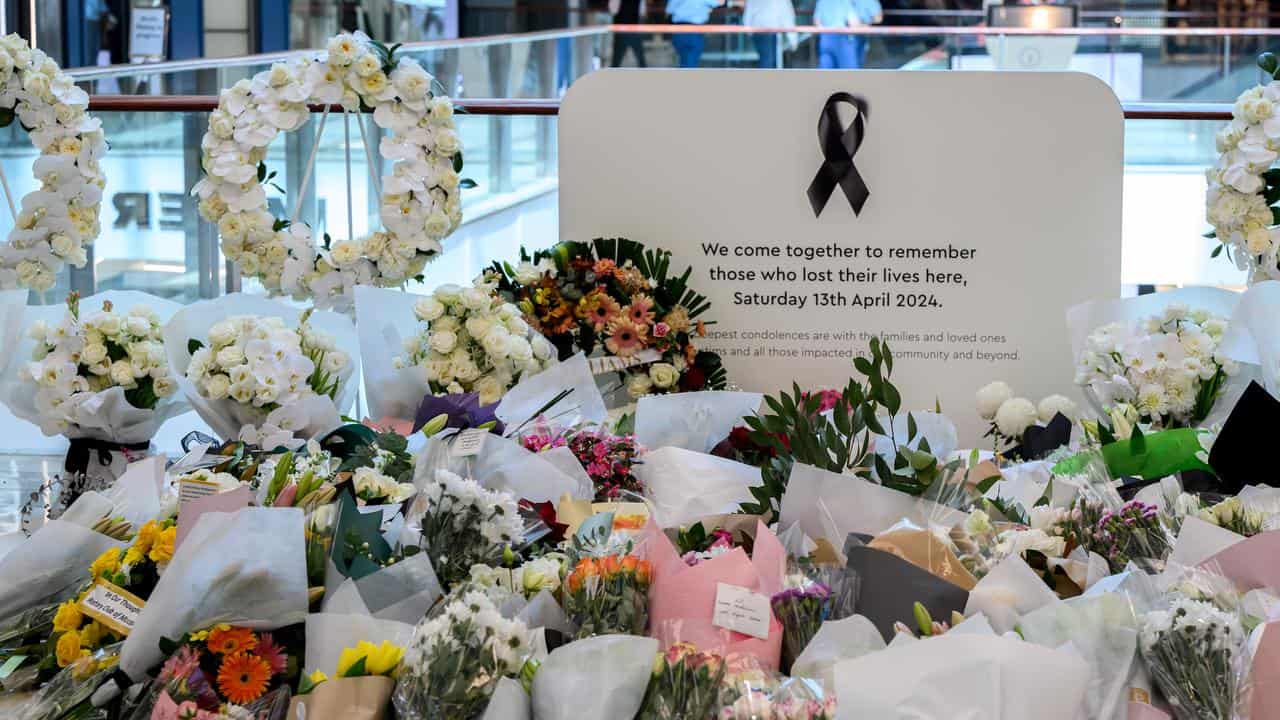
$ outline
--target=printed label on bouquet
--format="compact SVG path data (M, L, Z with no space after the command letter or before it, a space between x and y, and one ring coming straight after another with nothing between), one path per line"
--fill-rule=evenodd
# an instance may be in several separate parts
M468 457L477 455L481 452L489 432L487 429L477 428L471 428L460 432L455 438L451 447L451 456L456 457Z
M218 483L209 482L193 479L182 479L179 484L179 499L181 504L200 498L218 494L222 488Z
M959 428L959 447L973 446L987 429L974 409L974 392L994 379L1008 382L1020 396L1035 399L1067 391L1075 369L1063 311L1082 302L1120 296L1124 120L1113 92L1092 77L1077 73L761 72L726 74L711 70L655 71L593 74L580 79L566 96L559 117L560 238L624 237L671 253L667 288L689 268L687 291L706 297L706 336L691 338L695 348L720 355L728 382L748 391L772 393L797 381L805 390L847 386L854 357L867 356L871 338L884 338L894 355L893 380L902 393L902 410L940 407ZM834 94L842 92L862 98L868 106L856 153L814 133ZM920 97L982 110L946 117L920 112ZM853 109L840 104L848 116L826 124L841 135L852 126ZM749 112L750 98L768 97L769 112ZM640 349L654 349L653 334L639 334ZM681 108L655 118L653 106Z
M0 680L8 678L22 663L28 657L25 655L15 655L8 658L3 665L0 665Z
M712 624L716 626L762 639L768 639L771 614L769 598L764 595L743 587L724 583L718 583Z
M113 584L99 579L79 605L82 613L98 621L121 635L128 635L135 625L145 604L144 600Z
M662 353L652 349L648 349L628 358L623 358L615 356L601 356L588 359L588 364L592 375L597 376L620 371L635 366L654 363L662 359Z
M1131 702L1146 704L1150 704L1151 700L1149 692L1143 688L1131 687L1129 689L1129 698Z

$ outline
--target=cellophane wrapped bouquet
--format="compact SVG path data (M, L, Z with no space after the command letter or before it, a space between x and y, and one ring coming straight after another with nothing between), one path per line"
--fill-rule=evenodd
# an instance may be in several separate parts
M1149 612L1142 618L1139 647L1148 669L1179 720L1236 720L1247 717L1243 702L1243 685L1248 675L1248 655L1245 633L1239 613L1220 608L1213 600L1176 595L1168 599L1166 607Z
M641 708L635 720L706 720L716 709L725 672L725 665L721 656L699 652L689 643L676 643L658 655L654 665L654 671Z
M607 554L602 557L584 557L579 560L567 577L564 584L564 609L578 627L577 638L609 634L624 634L643 635L648 621L648 593L653 571L649 562L630 555Z
M625 493L643 494L644 485L635 474L634 469L643 451L633 435L615 435L602 428L584 428L561 434L554 433L544 428L538 428L522 437L523 445L532 452L542 452L561 447L567 447L591 478L595 491L595 499L600 502L616 501Z
M422 491L420 498L425 504L425 509L419 519L423 550L429 554L437 576L448 589L468 578L471 566L477 564L494 565L501 556L504 548L519 541L523 535L524 527L516 500L506 493L487 490L473 481L441 469Z
M727 669L717 703L719 708L712 717L716 720L837 720L837 702L835 697L825 691L820 684L812 680L800 678L789 678L763 667L751 655L732 655L727 660Z
M483 714L500 679L518 675L529 652L529 629L522 621L505 619L483 592L469 591L449 601L438 614L420 623L407 650L392 699L398 717L408 720L471 720Z
M858 591L858 577L851 572L839 567L811 567L795 568L784 581L787 586L783 591L772 596L771 605L773 612L783 627L783 667L789 668L826 621L843 619L853 614Z

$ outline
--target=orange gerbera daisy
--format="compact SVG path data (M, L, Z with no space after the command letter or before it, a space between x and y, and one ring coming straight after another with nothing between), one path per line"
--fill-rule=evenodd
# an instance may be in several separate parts
M265 693L272 673L269 663L260 657L246 653L241 653L225 657L218 671L217 678L218 689L226 699L235 704L242 705L255 701Z
M645 331L643 327L637 325L627 317L616 319L609 327L610 335L605 344L608 351L617 356L623 358L631 357L644 348L645 344Z
M234 655L255 649L259 643L255 634L249 628L235 627L219 627L211 631L206 641L208 649L215 653L225 655Z

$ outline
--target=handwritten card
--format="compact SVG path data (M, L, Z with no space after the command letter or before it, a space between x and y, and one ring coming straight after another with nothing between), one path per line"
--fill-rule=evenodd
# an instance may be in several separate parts
M122 635L127 635L132 631L145 604L143 600L123 589L109 582L99 579L80 603L81 612Z
M471 428L461 431L455 438L451 447L451 456L456 457L468 457L478 455L481 451L489 433L488 429L476 428Z
M743 587L724 583L718 583L712 624L716 626L762 639L768 639L771 614L769 598L764 595Z

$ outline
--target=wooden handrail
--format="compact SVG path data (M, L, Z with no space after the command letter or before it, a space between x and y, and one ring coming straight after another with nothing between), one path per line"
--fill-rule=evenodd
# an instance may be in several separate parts
M134 95L92 95L88 110L96 112L209 112L217 108L217 96L193 95L161 96ZM1231 119L1231 106L1225 104L1137 103L1127 103L1123 105L1125 119L1144 120L1225 121ZM482 116L554 116L559 114L560 101L556 99L454 99L459 113ZM323 112L323 106L311 106L312 112ZM341 112L341 106L333 106L330 111Z

